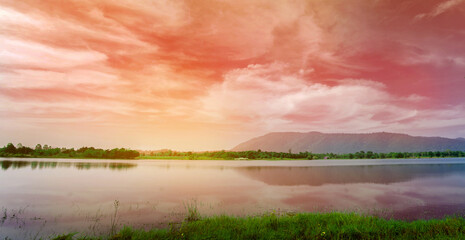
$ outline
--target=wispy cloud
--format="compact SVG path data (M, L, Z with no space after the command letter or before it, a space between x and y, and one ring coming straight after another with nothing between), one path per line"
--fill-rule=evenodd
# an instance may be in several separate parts
M421 19L427 17L431 17L429 18L435 17L441 14L442 14L452 8L464 2L463 0L446 0L439 4L431 11L427 13L422 13L415 16L415 19Z

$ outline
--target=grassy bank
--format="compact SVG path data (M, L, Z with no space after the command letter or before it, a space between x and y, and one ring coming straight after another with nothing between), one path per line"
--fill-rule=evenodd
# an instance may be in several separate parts
M420 220L409 222L398 220L387 220L375 217L346 213L331 213L317 214L306 213L290 215L278 216L272 214L256 217L241 218L224 216L204 218L199 220L191 220L172 226L168 229L155 229L147 231L125 227L118 233L112 236L91 237L90 235L79 239L110 239L115 240L138 239L465 239L465 219L461 217L454 217L437 220ZM72 234L53 238L57 240L63 240L72 239Z

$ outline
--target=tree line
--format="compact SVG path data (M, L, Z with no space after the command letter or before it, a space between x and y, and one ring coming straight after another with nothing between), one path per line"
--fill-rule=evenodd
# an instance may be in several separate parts
M379 153L368 151L361 151L354 153L343 154L329 153L318 153L306 152L292 153L290 149L289 152L270 152L258 150L259 151L242 151L238 152L232 151L223 151L195 152L182 152L167 150L166 151L150 152L143 153L142 155L148 158L170 158L193 159L221 159L230 160L239 158L256 159L306 159L310 160L319 159L384 159L391 158L395 159L402 158L428 158L465 157L465 152L461 151L449 151L451 150L441 151L413 152L401 152Z
M406 152L377 153L370 151L361 151L354 153L343 154L329 153L318 153L306 152L292 153L291 149L287 152L273 152L261 151L260 149L256 151L218 151L196 152L183 152L168 150L161 151L143 152L142 157L149 158L192 159L190 160L201 159L219 159L230 160L239 158L256 159L306 159L310 160L323 159L381 159L418 158L436 158L459 157L465 157L465 151L452 151L448 150L444 151ZM16 145L9 143L0 149L0 157L29 157L42 158L46 157L55 158L85 158L108 159L133 159L142 155L137 151L123 148L106 149L102 149L91 147L82 147L76 150L73 148L59 148L46 145L37 144L34 149L23 145L20 143Z
M0 157L32 157L41 158L45 157L56 158L85 158L108 159L133 159L140 156L138 151L122 148L106 149L102 149L91 147L82 147L76 150L73 148L61 148L53 147L46 145L37 144L34 149L26 146L24 146L20 143L16 145L9 143L7 145L0 149Z

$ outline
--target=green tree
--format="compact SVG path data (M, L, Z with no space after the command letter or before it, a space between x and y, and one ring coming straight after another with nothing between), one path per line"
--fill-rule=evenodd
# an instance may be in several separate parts
M371 151L367 151L366 155L367 156L365 157L370 159L374 157L374 153Z
M15 154L16 152L16 148L12 143L8 143L4 151L4 152L12 154Z

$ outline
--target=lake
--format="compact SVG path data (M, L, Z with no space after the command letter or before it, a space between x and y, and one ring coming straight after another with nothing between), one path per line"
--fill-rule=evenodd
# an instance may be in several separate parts
M132 225L139 228L166 227L168 223L182 221L185 215L185 205L195 205L203 216L224 214L240 216L261 214L269 211L286 212L309 212L350 211L377 215L382 217L408 220L438 218L452 214L465 215L465 159L441 159L359 160L267 161L159 160L96 160L64 159L34 159L0 158L0 237L33 239L42 236L76 231L94 234L105 234L114 226Z

